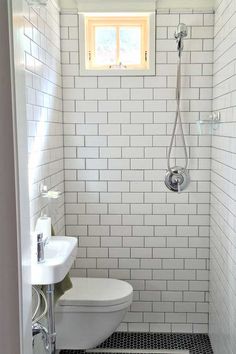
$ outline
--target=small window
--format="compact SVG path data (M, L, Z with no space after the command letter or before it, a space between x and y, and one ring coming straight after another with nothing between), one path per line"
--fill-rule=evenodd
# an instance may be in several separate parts
M101 16L82 15L83 20L80 23L80 61L81 65L80 69L81 75L137 75L148 74L153 75L155 72L155 61L153 55L155 59L155 46L153 42L155 41L154 29L152 29L152 36L150 31L151 23L150 14L146 15L124 16L105 15Z

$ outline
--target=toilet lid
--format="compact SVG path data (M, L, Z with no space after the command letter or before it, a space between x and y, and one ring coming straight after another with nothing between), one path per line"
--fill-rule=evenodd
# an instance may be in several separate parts
M62 296L59 301L59 305L80 306L107 306L121 304L127 302L132 298L133 290L132 286L127 282L115 279L95 278L71 278L72 283L73 287Z

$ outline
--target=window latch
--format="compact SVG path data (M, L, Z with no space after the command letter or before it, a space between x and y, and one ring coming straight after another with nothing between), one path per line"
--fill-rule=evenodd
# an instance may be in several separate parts
M127 66L122 64L121 62L118 64L114 65L110 65L109 68L110 69L127 69Z

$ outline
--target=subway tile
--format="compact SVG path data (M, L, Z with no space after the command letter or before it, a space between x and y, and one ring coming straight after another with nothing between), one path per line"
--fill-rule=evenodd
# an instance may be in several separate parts
M122 77L121 80L121 87L126 87L131 88L129 87L134 88L143 87L143 78L141 77Z
M134 279L151 279L152 272L150 271L152 270L141 270L137 269L139 270L134 269L136 270L131 270L131 277Z
M104 101L100 100L102 101L98 101L98 110L101 112L119 112L121 109L120 105L120 101Z
M108 236L109 234L109 226L102 226L98 225L94 226L89 224L88 229L89 236ZM93 206L95 204L91 204L93 208ZM89 207L89 205L86 206Z
M151 183L149 182L145 182L146 181L142 182L130 182L130 192L150 192L152 187Z
M113 269L109 269L109 277L114 278L115 278L123 280L129 280L130 278L130 271L128 270Z
M121 148L117 147L119 148L113 147L115 148L110 147L108 148L100 148L100 157L103 158L120 158L121 156Z
M108 255L108 250L107 248L91 247L88 250L87 248L87 253L88 257L96 258L100 258L107 257Z
M119 89L112 88L108 88L108 99L111 100L126 100L130 98L130 94L129 89L123 89L119 88Z
M153 279L164 280L173 280L174 278L174 271L172 270L164 270L160 269L162 270L154 270L153 273ZM166 286L165 289L166 291Z
M174 258L174 248L167 248L161 247L163 248L154 248L153 251L153 256L159 258Z
M106 112L100 113L102 112L86 112L85 115L86 122L87 124L94 123L94 124L107 123L107 114Z
M130 123L130 112L108 112L108 121L110 124L113 123L117 123L123 124Z
M122 124L121 129L122 135L143 135L143 125L141 124L135 124L131 123L133 124Z
M123 224L126 225L143 225L144 221L143 223L143 216L137 215L124 215L123 218Z
M113 170L115 171L107 170L100 170L100 180L120 180L121 178L121 171Z
M157 76L103 77L79 77L78 52L78 30L77 15L63 14L61 35L64 112L64 129L66 192L67 234L79 235L80 248L82 257L78 258L73 271L84 276L113 277L127 280L135 287L134 302L122 325L125 330L147 331L174 332L193 331L197 333L206 328L207 309L209 238L210 169L211 145L209 137L199 136L195 126L195 120L206 118L212 109L212 43L213 14L202 11L195 13L178 9L178 12L161 11L156 18L157 49L156 62ZM166 158L175 116L175 97L177 56L173 33L180 20L188 24L190 34L185 40L182 61L182 118L191 160L191 182L187 191L177 195L167 191L163 181L166 168ZM227 93L228 87L220 84L226 74L228 79L235 74L231 67L222 71L218 59L221 51L228 49L220 43L224 32L220 31L215 33L217 44L215 70L217 94ZM41 101L43 96L35 91L40 83L28 77L31 90L29 94L30 104ZM183 164L183 152L181 139L177 131L175 155L176 164ZM226 98L219 96L215 104L222 108L223 102L229 104L233 98L228 94ZM213 175L214 183L225 189L224 177L220 183ZM227 132L222 124L219 131L214 134L213 142L219 132ZM228 55L224 61L233 60L232 54ZM220 194L223 204L228 202L226 198ZM219 149L226 149L226 144L222 142ZM33 46L34 54L37 58L37 48ZM228 120L234 115L232 110L228 115ZM40 112L35 111L35 117L40 117ZM46 96L44 102L52 103ZM36 130L32 124L32 136ZM227 165L232 163L228 155ZM58 59L61 54L58 47ZM229 126L227 134L232 132ZM58 97L63 94L58 90ZM56 114L51 119L58 119Z
M75 87L78 88L97 88L97 78L95 77L75 77Z
M125 181L125 180L128 181L138 181L143 180L143 171L137 170L139 171L127 170L128 171L123 170L122 173L122 180Z
M112 257L123 258L130 258L130 249L121 247L121 238L117 238L111 237L106 240L102 239L102 243L105 243L109 245L109 257L114 258ZM111 248L111 247L115 247L116 248ZM117 246L119 247L116 247Z
M103 88L120 88L120 78L118 77L98 77L98 87Z
M108 136L108 146L118 146L116 147L123 146L129 146L129 137L127 136Z
M121 102L121 111L124 112L143 112L144 108L143 107L143 101L138 100L126 101L128 100L124 100L122 101Z
M86 147L94 147L99 146L97 147L103 146L107 146L107 138L104 136L85 136L85 143Z
M112 214L128 214L129 212L129 205L127 204L113 204L109 205L109 213Z
M108 184L108 191L111 192L127 192L129 189L129 183L124 181L109 181Z
M163 291L162 294L162 301L167 302L165 301L169 302L171 301L173 302L178 301L182 301L183 299L183 297L182 292L178 291Z
M130 142L131 146L151 146L152 144L152 137L150 136L131 136L131 138Z
M107 258L99 258L97 260L97 267L101 269L105 268L106 269L110 269L117 268L118 264L118 260L113 258L108 258L106 257L108 256L104 256Z
M78 22L78 15L76 14L61 14L60 21L61 19L61 26L67 27L72 26L77 26Z
M103 100L107 98L107 94L105 89L90 88L86 88L85 91L85 99L88 100Z
M96 181L86 181L86 191L91 192L103 192L107 191L107 184L106 182Z
M107 159L94 159L90 158L92 159L87 159L86 162L86 167L88 170L91 169L106 169L107 167Z
M122 202L125 203L143 203L143 193L137 193L131 192L133 193L122 193Z
M123 243L124 247L139 247L144 247L144 241L142 237L127 237L123 239ZM144 252L144 254L151 255L151 249L145 249L145 250L142 248L141 250L139 249L138 251L133 249L131 249L131 256L135 258L134 254L136 254L136 252L140 254L143 250Z
M96 112L97 110L97 101L84 101L80 100L82 101L76 101L76 111L79 112Z
M160 269L161 267L161 260L159 259L141 259L141 268L144 269Z
M111 226L111 236L131 236L131 226Z
M120 203L121 201L121 193L118 192L114 193L108 192L110 193L100 193L100 201L104 203Z
M141 146L140 148L136 147L127 147L122 148L122 157L125 158L143 158L144 156L144 150Z
M139 99L137 100L152 99L153 97L153 93L152 89L142 88L138 89L138 88L134 89L131 89L131 100L134 100Z
M213 38L213 26L206 26L202 27L193 27L192 30L192 38Z
M119 261L119 268L131 269L135 268L133 269L138 269L139 267L139 259L126 259L120 258Z

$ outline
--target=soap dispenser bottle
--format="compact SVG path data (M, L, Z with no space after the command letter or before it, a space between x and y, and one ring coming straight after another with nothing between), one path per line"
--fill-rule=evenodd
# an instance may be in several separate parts
M38 234L43 234L43 240L45 244L48 242L51 236L51 217L49 217L45 215L42 216L38 218L36 223L35 232Z

